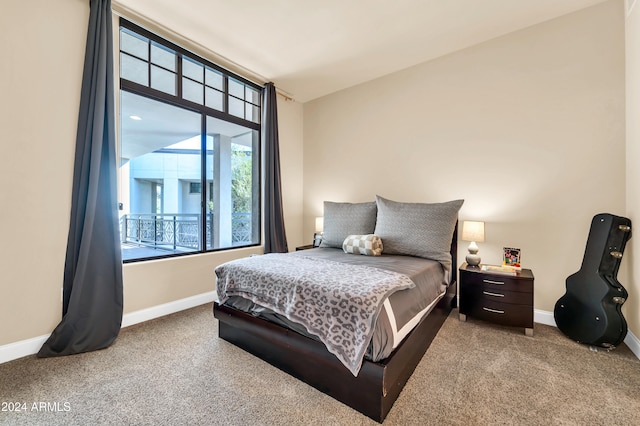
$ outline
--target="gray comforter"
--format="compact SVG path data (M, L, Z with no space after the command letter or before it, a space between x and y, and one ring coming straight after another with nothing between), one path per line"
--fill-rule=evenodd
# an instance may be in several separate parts
M374 332L374 326L386 299L397 291L415 287L414 282L406 275L389 270L338 262L332 260L289 254L266 254L237 260L220 265L215 271L217 276L217 290L220 303L224 303L230 296L240 296L300 324L311 334L315 336L356 376L359 371L365 352Z

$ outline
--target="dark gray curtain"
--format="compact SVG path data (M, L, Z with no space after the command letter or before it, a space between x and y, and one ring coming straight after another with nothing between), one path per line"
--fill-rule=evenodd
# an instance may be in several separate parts
M122 265L119 237L116 182L115 126L111 0L90 0L90 21L89 21L76 144L70 225L65 264L63 288L63 318L38 353L39 357L61 356L105 348L115 340L121 327L123 302Z
M263 140L265 163L265 201L264 205L265 213L265 245L264 249L265 253L283 253L288 251L284 221L282 202L279 149L276 88L273 83L266 83L263 92Z

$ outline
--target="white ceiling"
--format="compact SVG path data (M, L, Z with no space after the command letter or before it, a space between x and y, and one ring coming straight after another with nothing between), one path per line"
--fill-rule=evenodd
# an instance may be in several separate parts
M201 115L181 108L128 92L122 91L120 95L121 120L120 125L121 139L120 156L124 162L154 151L164 148L200 149ZM207 116L207 136L222 135L233 139L233 143L250 147L252 143L252 131L246 127ZM176 146L180 142L183 146Z
M179 0L113 0L114 10L143 17L150 22L161 26L251 72L254 79L274 82L277 87L300 102L305 102L354 85L365 82L499 36L599 3L605 0Z

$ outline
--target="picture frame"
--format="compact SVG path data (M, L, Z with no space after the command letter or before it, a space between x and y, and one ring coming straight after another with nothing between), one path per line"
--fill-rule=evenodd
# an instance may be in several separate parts
M517 248L509 247L503 247L503 266L510 267L516 269L521 269L521 249Z

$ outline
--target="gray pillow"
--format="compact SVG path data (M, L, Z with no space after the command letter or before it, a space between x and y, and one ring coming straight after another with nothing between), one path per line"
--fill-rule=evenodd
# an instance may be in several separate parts
M329 247L342 248L343 243L347 236L354 234L363 235L368 234L372 234L376 225L376 213L377 211L375 202L358 203L340 203L324 201L324 220L322 241L319 247Z
M392 201L377 196L377 221L374 233L382 239L385 254L400 254L426 258L438 261L449 271L451 267L450 247L453 233L457 220L458 212L465 200L457 200L441 203L404 203Z

